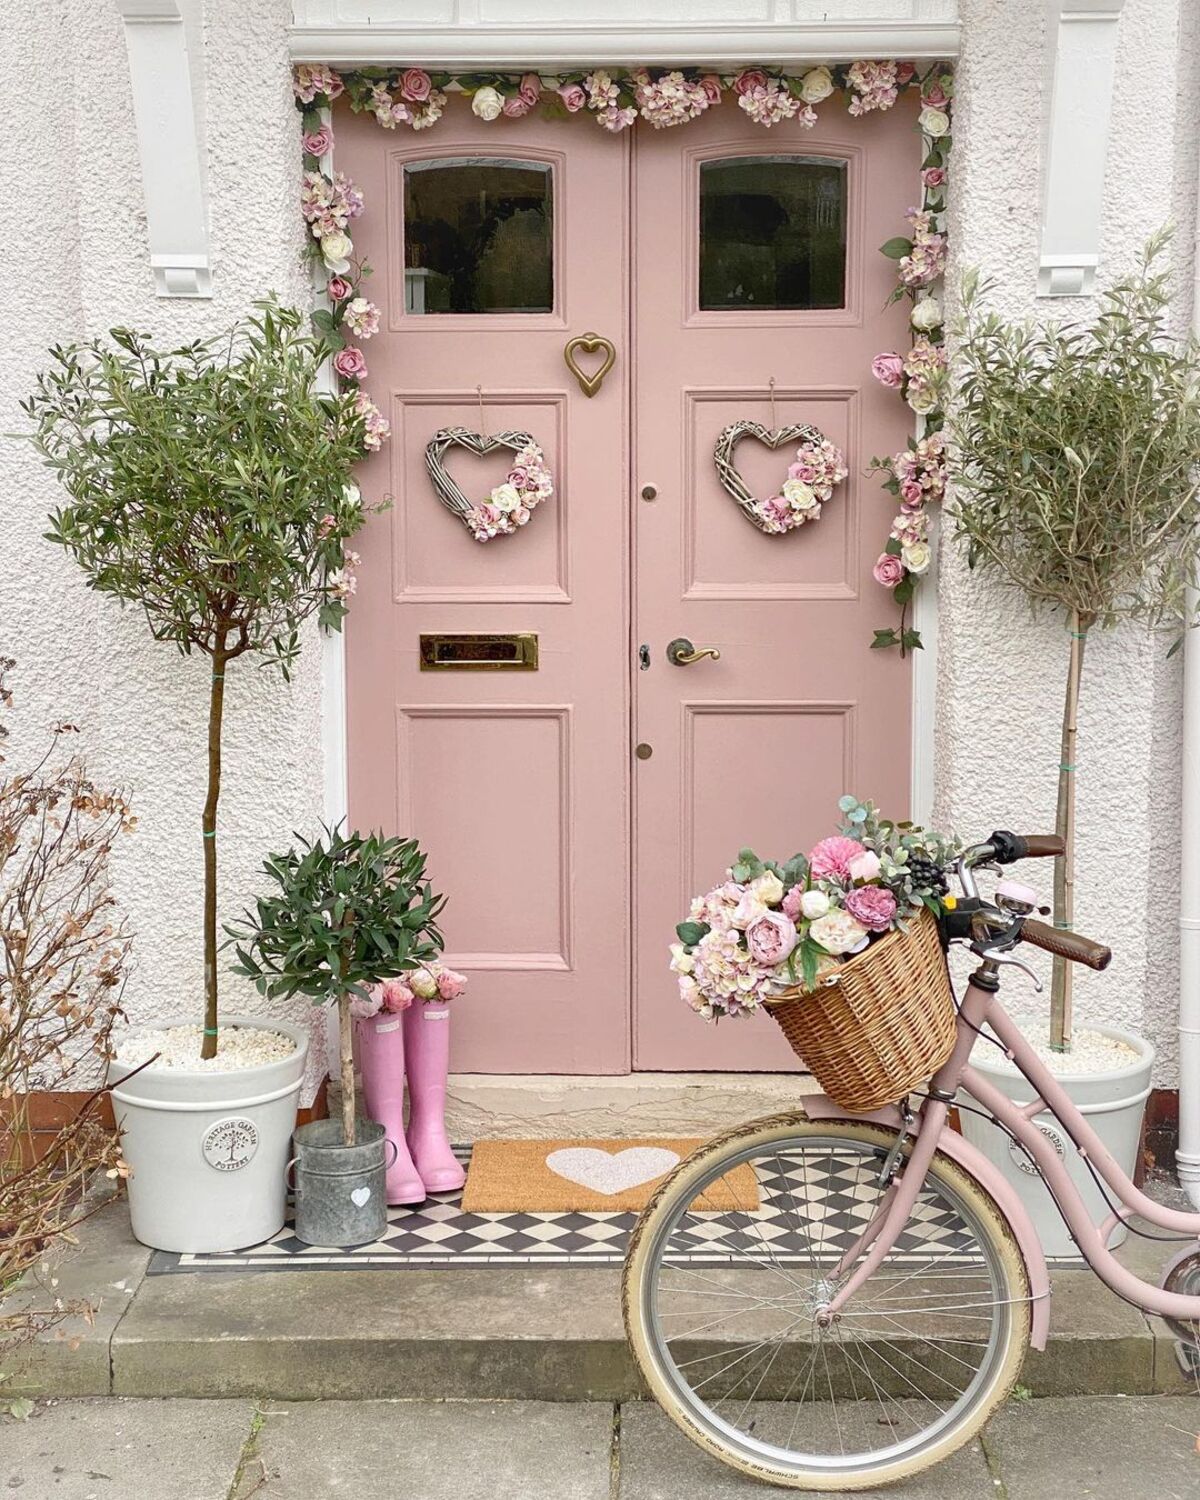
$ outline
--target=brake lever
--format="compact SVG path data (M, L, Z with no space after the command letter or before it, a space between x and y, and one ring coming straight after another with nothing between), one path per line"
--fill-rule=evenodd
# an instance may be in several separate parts
M1015 966L1028 976L1033 982L1036 993L1041 994L1044 989L1043 983L1033 968L1027 963L1010 952L1003 950L977 949L978 956L999 965Z

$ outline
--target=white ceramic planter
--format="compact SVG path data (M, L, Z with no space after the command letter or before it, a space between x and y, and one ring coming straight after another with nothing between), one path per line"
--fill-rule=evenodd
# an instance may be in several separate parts
M285 1174L308 1047L308 1030L283 1022L239 1016L221 1016L221 1027L240 1026L283 1033L296 1043L292 1055L260 1066L223 1072L148 1067L124 1081L137 1065L115 1057L109 1068L114 1110L131 1176L128 1183L132 1229L137 1240L153 1248L184 1253L233 1251L263 1242L283 1226L286 1202ZM190 1024L195 1018L174 1018L151 1029Z
M1138 1035L1113 1026L1088 1023L1083 1029L1119 1040L1137 1051L1137 1060L1125 1067L1102 1072L1059 1076L1058 1081L1129 1177L1133 1177L1155 1052L1152 1044ZM1015 1188L1030 1213L1048 1256L1066 1258L1080 1255L1050 1193L1029 1157L1003 1130L965 1108L960 1113L963 1135L989 1159ZM1097 1227L1110 1211L1085 1164L1058 1123L1044 1112L1034 1120L1065 1160L1072 1179ZM1020 1104L1031 1102L1036 1093L1024 1076L995 1064L1000 1055L993 1044L977 1041L971 1060L973 1066L1009 1098ZM1108 1240L1111 1248L1123 1242L1128 1232L1119 1225ZM964 1089L964 1099L974 1104Z

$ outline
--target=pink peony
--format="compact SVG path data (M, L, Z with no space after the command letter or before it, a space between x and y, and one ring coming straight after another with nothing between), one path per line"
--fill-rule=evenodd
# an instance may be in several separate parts
M390 1012L399 1012L408 1008L413 1003L414 995L408 984L401 978L393 978L384 982L382 989L382 1000L383 1008Z
M581 85L573 83L560 86L557 91L558 95L566 109L571 113L577 112L585 106L587 99L585 91Z
M446 968L441 968L437 975L437 991L440 999L448 1001L458 998L465 990L467 983L466 976Z
M797 933L793 920L781 911L768 911L758 917L748 925L745 931L747 947L752 957L762 966L773 968L784 961L796 947Z
M356 995L351 995L349 1002L350 1015L356 1019L364 1020L373 1017L380 1011L383 1002L382 985L371 985L369 989L369 999Z
M304 134L302 138L303 149L306 153L315 157L320 157L332 149L334 143L333 130L327 125L322 125L318 130Z
M854 888L846 894L843 903L845 909L864 927L873 932L883 932L888 930L896 914L897 904L894 894L886 886L868 885Z
M873 569L873 576L876 582L884 587L893 588L903 580L904 572L904 565L899 557L886 553L880 555Z
M335 275L330 277L326 285L326 291L331 301L337 302L345 300L353 295L354 289L352 283L342 276Z
M758 88L766 88L767 80L765 73L758 69L747 69L738 74L735 78L732 86L734 91L739 97L750 94L754 90Z
M418 68L409 68L400 76L398 90L402 99L419 103L428 99L432 88L432 81L428 73Z
M843 879L847 877L851 860L865 852L864 847L859 841L839 835L825 838L815 845L809 856L810 871L814 879L829 878Z
M895 389L901 386L904 374L904 358L896 352L885 352L877 355L872 362L871 368L873 376L887 387Z
M360 380L367 376L367 367L365 358L361 350L353 346L347 346L336 354L333 361L335 371L345 379Z

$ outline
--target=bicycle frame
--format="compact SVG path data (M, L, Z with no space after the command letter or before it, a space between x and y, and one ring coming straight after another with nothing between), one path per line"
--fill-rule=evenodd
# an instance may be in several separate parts
M948 1138L958 1140L949 1123L950 1105L961 1085L1010 1132L1034 1160L1085 1260L1111 1290L1143 1311L1200 1323L1200 1298L1167 1291L1136 1278L1107 1248L1107 1240L1116 1224L1136 1213L1161 1228L1193 1238L1200 1248L1200 1213L1186 1213L1156 1204L1137 1189L998 1002L996 967L985 962L970 980L961 1004L954 1051L932 1081L929 1098L920 1111L908 1163L888 1191L871 1223L838 1265L838 1275L855 1268L824 1311L830 1318L840 1311L881 1264L908 1221L934 1155ZM1082 1158L1089 1161L1121 1206L1095 1227L1063 1160L1032 1121L1047 1109L1060 1124ZM971 1049L986 1022L1035 1091L1035 1097L1025 1105L1015 1104L969 1064ZM1034 1297L1049 1295L1035 1286Z

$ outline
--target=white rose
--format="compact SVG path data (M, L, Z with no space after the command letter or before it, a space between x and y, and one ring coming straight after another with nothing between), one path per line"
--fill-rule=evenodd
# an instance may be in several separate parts
M491 503L503 513L509 513L521 507L521 498L514 486L505 482L491 491Z
M910 314L910 325L918 331L927 333L940 326L943 321L943 313L938 299L931 296L923 296L915 303Z
M948 114L939 109L928 107L921 110L918 123L923 132L928 136L936 139L946 135L950 127L950 120Z
M837 955L846 954L862 946L868 938L868 931L844 909L834 909L812 923L809 929L809 936L830 954Z
M770 909L754 888L747 888L738 903L730 918L730 926L743 930Z
M802 915L811 921L824 917L830 908L830 899L825 893L819 890L809 890L802 894L800 903Z
M671 970L680 975L691 975L694 970L694 957L685 949L684 945L676 943L669 946L672 957L670 966Z
M939 392L929 385L913 383L909 387L905 398L907 403L913 411L919 415L926 415L935 409L939 403Z
M804 74L801 80L801 98L807 103L813 104L821 102L833 92L834 85L830 70L824 66L819 66Z
M928 544L921 542L917 542L902 546L901 560L905 568L913 574L920 575L926 572L930 565L931 557L931 550Z
M781 880L773 871L766 871L752 882L751 887L760 900L769 906L777 905L783 900L784 888Z
M782 488L782 494L793 510L802 511L809 510L818 504L817 496L811 486L798 479L793 478L786 481Z
M361 499L361 492L357 484L351 482L343 486L343 500L345 504L353 506L358 504Z
M438 993L436 979L427 969L421 968L414 971L407 977L409 987L417 997L424 999L431 999L436 997Z
M320 238L320 243L322 258L327 269L334 274L342 274L350 269L350 259L353 249L352 241L348 235L341 231L336 231Z
M472 112L478 117L485 121L493 121L502 113L503 105L503 97L494 87L486 86L477 90L472 99Z

